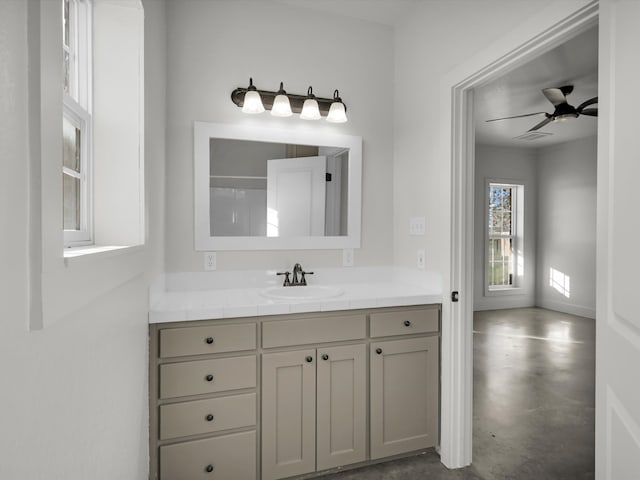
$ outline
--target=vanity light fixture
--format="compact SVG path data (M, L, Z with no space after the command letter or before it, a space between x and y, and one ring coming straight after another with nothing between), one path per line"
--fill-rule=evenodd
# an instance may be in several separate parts
M294 113L298 113L302 119L319 119L325 116L327 121L333 123L343 123L347 121L345 104L339 96L338 90L334 91L333 98L323 98L314 96L311 85L308 89L307 95L288 94L283 87L283 82L280 82L280 87L278 91L270 91L258 90L253 84L252 78L250 77L249 88L237 87L231 94L231 98L234 104L242 108L243 113L262 113L265 109L271 111L271 115L282 117L290 116Z
M287 97L286 92L283 88L283 82L280 82L280 87L274 100L273 105L271 109L271 115L279 117L288 117L293 114L288 96Z
M333 123L343 123L347 122L346 111L345 106L342 100L339 96L339 91L336 89L333 96L333 101L331 104L327 117L327 121Z
M261 113L265 111L265 110L260 94L257 90L253 83L252 78L250 78L250 82L245 95L242 110L244 113L255 114Z

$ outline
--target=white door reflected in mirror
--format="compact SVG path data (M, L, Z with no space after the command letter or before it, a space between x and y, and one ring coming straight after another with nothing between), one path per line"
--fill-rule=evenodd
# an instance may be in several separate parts
M326 172L326 157L322 156L310 157L267 160L267 237L325 236L325 194Z

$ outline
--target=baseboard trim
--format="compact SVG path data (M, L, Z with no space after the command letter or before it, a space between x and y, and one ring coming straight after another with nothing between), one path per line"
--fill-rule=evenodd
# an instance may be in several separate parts
M586 307L584 306L567 304L562 302L553 301L547 300L537 302L538 307L560 312L584 317L592 319L596 319L596 312L595 308Z

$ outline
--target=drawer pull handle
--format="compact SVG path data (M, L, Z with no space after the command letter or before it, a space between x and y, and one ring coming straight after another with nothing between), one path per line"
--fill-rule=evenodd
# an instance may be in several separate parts
M409 320L405 320L404 323L405 326L407 327L411 326L411 322Z
M382 350L381 348L377 348L376 351L377 354L382 354Z
M212 414L207 414L205 418L207 420L205 421L212 422L214 419L214 415Z
M307 356L306 358L306 362L311 363L313 361L313 357L311 356Z
M214 338L212 337L207 337L205 341L206 341L206 343L210 345L214 343Z
M215 377L211 374L207 374L209 375L206 375L205 380L208 382L212 382L214 378Z
M215 467L211 464L210 464L206 466L205 469L206 472L209 473L213 472L214 468Z
M326 360L330 359L329 358L328 354L323 354L322 357L322 359L326 361Z

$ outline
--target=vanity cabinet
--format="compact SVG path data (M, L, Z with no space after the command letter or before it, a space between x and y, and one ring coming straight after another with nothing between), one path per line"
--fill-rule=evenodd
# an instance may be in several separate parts
M304 476L342 466L371 463L383 458L417 451L437 445L439 433L439 351L440 305L421 305L244 318L152 324L150 328L150 478L156 480L192 479L265 480Z
M247 321L240 323L216 324L212 322L201 322L178 325L153 325L150 331L150 431L151 444L150 478L162 480L249 480L257 478L257 323Z
M371 459L377 459L402 453L437 446L439 430L439 337L432 334L439 332L439 310L427 309L392 311L370 314L370 337L413 336L396 340L373 341L370 345L370 420L371 432L370 443ZM418 337L414 334L425 334Z
M359 344L263 354L262 366L262 480L270 480L288 477L364 461L366 456L366 344Z

